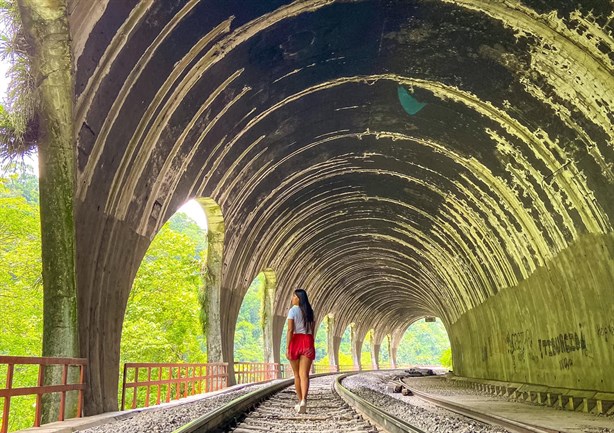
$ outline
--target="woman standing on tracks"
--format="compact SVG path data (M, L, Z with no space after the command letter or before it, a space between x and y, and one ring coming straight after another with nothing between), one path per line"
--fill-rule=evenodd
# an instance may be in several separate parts
M315 325L314 313L308 299L306 291L302 289L296 289L292 297L292 306L288 314L287 341L288 343L286 355L293 369L296 392L299 403L295 406L295 410L299 413L306 413L306 401L309 388L309 374L313 360L315 359L315 352L313 332Z

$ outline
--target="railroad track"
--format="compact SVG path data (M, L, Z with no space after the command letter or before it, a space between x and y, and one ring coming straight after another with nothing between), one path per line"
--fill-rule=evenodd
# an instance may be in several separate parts
M484 423L505 428L511 432L518 433L562 433L558 430L555 430L510 419L497 415L476 410L466 406L458 404L437 396L418 391L400 378L397 383L410 390L413 395L436 406L447 410Z
M327 374L312 377L306 414L298 414L293 410L296 400L293 387L293 379L283 380L234 400L227 405L203 416L178 429L174 433L232 432L236 433L285 432L305 433L312 432L329 432L376 433L383 431L394 433L408 432L413 433L424 433L423 431L382 411L343 387L340 381L348 375Z

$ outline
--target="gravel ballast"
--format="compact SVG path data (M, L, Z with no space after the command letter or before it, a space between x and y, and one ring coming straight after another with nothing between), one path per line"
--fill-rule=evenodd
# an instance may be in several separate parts
M94 427L78 431L84 433L164 433L171 432L206 413L221 407L233 400L261 388L263 385L253 385L211 396L204 396L199 400L170 407L163 407L135 412L134 415Z
M415 397L403 396L399 394L391 394L386 392L386 384L396 375L389 372L379 372L377 373L365 373L351 376L343 380L343 385L364 399L391 414L429 433L510 433L505 429L487 425L456 414L429 404L416 405L411 402Z

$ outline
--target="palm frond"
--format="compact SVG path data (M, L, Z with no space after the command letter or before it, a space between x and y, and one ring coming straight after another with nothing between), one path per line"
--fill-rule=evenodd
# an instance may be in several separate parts
M16 2L8 0L0 0L0 60L8 62L9 68L6 77L9 83L6 96L2 103L0 114L0 161L20 159L35 150L38 136L38 121L36 113L37 104L34 78L31 72L31 48L28 43L21 24L21 20Z

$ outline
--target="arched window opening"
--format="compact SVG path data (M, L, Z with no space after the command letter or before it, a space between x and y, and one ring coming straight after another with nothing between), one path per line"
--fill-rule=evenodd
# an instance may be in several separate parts
M354 366L353 365L351 343L351 326L353 325L348 325L345 330L341 338L340 346L339 351L339 367L340 371L348 371L353 370Z
M266 278L264 272L260 272L254 279L250 285L243 299L235 330L234 346L235 362L264 362L264 353L263 349L264 341L262 325L263 316L262 311L264 292L266 285Z
M397 352L397 361L398 365L408 365L442 367L451 368L451 351L449 338L445 327L439 318L434 321L418 320L408 327L401 340Z
M133 284L127 304L121 339L120 368L125 362L198 363L207 361L206 342L199 319L200 309L198 295L201 284L201 267L207 253L207 243L206 218L202 210L198 214L198 204L193 201L180 209L165 223L153 240L142 261Z

